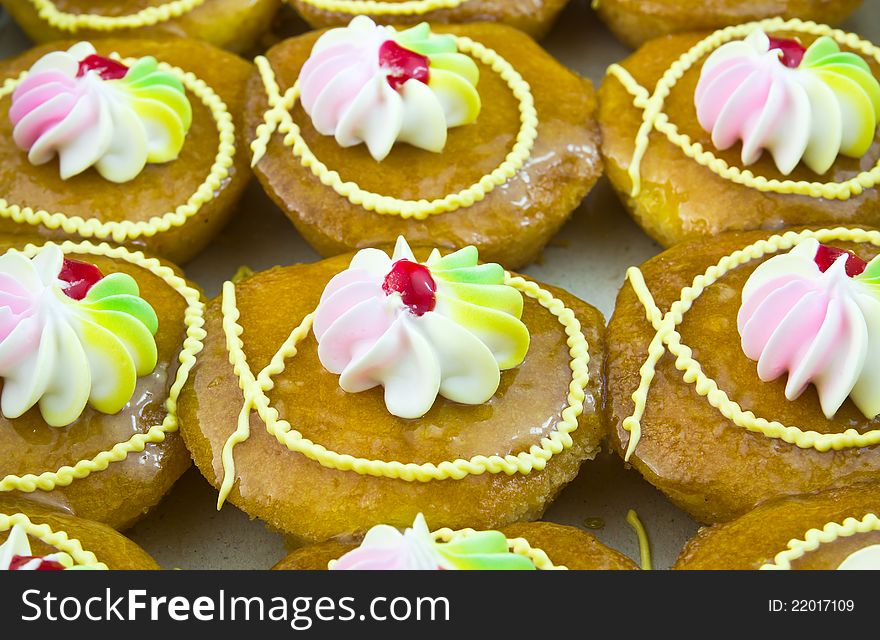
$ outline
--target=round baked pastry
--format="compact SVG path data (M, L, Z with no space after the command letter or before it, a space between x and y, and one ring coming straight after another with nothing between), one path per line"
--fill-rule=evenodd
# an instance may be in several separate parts
M671 36L652 41L618 65L612 65L600 91L600 123L603 135L603 151L609 178L639 226L664 246L729 230L771 229L785 226L836 223L880 224L880 138L876 132L880 106L880 49L854 35L798 20L771 19L714 32Z
M123 38L186 37L205 41L222 48L237 52L245 52L255 47L263 34L267 31L280 4L280 0L4 0L4 6L19 25L31 39L39 43L75 37L85 39L109 36Z
M288 0L306 21L315 28L345 25L356 15L365 15L381 24L409 25L425 21L436 23L460 23L488 21L505 23L527 33L536 38L541 38L548 32L568 0L383 0L379 2L366 2L362 0Z
M194 40L169 39L164 41L114 40L52 43L29 51L16 58L0 62L0 204L0 232L39 233L51 238L89 238L131 245L182 262L194 257L226 223L249 179L243 131L239 117L244 103L244 85L252 67L239 58Z
M257 61L259 71L249 83L248 126L253 133L254 169L265 189L316 251L326 256L393 242L401 234L413 242L450 249L476 245L484 258L514 269L532 260L577 207L600 174L598 127L594 124L595 98L590 82L565 69L525 35L507 26L487 23L429 27L426 23L403 31L380 26L360 15L348 27L311 33L282 42Z
M602 20L621 41L633 48L637 48L649 40L669 34L691 31L718 29L727 26L776 17L795 18L834 25L843 21L861 4L863 0L764 0L745 2L738 0L650 0L594 0L593 4Z
M577 528L544 522L514 524L500 531L476 531L469 529L454 531L448 528L431 533L423 516L419 514L412 526L402 532L388 525L375 525L359 544L331 541L301 548L282 559L273 569L282 570L540 570L560 569L581 570L634 570L638 568L628 557L600 543L594 536Z
M154 506L191 463L177 428L177 397L201 348L203 317L200 293L186 282L174 267L125 248L70 242L41 245L42 239L23 236L0 236L0 374L4 382L0 394L0 494L27 494L38 501L83 518L99 521L120 529L131 524Z
M93 521L81 519L38 503L8 496L0 496L0 570L62 570L69 569L154 570L159 568L155 560L136 544L107 526Z
M880 233L872 229L791 229L779 235L757 232L723 234L714 240L680 244L630 271L608 328L608 402L614 447L671 500L702 522L728 521L772 497L809 493L859 482L880 480L880 350Z
M505 272L498 264L479 264L473 246L447 255L419 250L419 263L401 238L392 255L373 248L319 262L269 270L224 287L223 295L208 304L206 349L180 399L182 433L198 467L225 499L299 541L322 541L338 535L361 535L378 523L407 527L419 511L435 526L493 528L540 516L558 492L599 449L604 433L602 402L603 321L598 311L567 293Z
M734 570L755 569L810 570L849 569L880 569L880 484L868 483L811 495L781 498L766 503L733 521L703 529L685 546L674 568L687 570L694 569Z

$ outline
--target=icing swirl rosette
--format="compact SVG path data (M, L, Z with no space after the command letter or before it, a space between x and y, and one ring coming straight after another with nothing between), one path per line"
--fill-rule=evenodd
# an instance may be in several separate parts
M430 532L423 516L419 513L412 527L402 532L388 525L378 525L371 528L358 548L349 552L330 565L330 570L535 570L532 560L509 551L506 537L498 531L482 531L463 536L447 543L436 542Z
M157 363L157 349L154 336L158 328L158 319L152 307L140 297L137 282L125 273L114 273L104 277L95 266L65 258L57 245L48 244L32 260L13 249L0 257L0 375L3 379L0 407L5 418L15 419L37 404L46 423L54 427L66 426L79 418L87 403L102 413L112 414L121 410L132 398L138 376L152 373Z
M331 29L318 39L299 76L302 104L317 131L323 135L333 136L343 148L364 143L376 161L384 160L396 142L404 142L432 152L440 152L446 147L447 129L475 122L482 107L477 89L479 69L471 58L458 52L453 36L433 34L426 22L400 33L392 27L378 26L367 16L356 16L347 27Z
M741 160L746 166L757 162L765 149L770 152L780 172L787 176L802 160L815 173L822 174L828 171L839 154L860 159L873 143L880 113L880 85L865 60L852 52L843 52L832 38L825 36L818 38L806 50L798 41L773 38L756 29L744 40L726 43L714 51L704 63L695 95L698 122L705 130L711 132L713 145L724 151L742 140Z
M66 180L93 167L108 181L122 183L132 180L139 175L147 163L164 163L177 159L192 121L191 106L181 82L174 76L159 69L157 61L151 57L141 58L130 68L116 60L99 56L91 43L80 42L66 51L51 52L35 62L13 93L9 117L14 127L13 138L18 147L28 152L28 160L35 165L46 164L58 155L61 178Z
M867 418L872 419L880 413L880 257L867 264L852 253L823 245L811 238L800 243L788 253L775 256L761 264L744 285L738 323L744 353L758 364L758 374L762 381L773 381L788 371L785 395L788 400L796 400L811 383L816 386L823 414L831 420L848 396Z
M436 248L424 264L417 263L407 243L401 236L391 257L378 249L363 249L352 258L349 268L333 277L325 288L315 314L313 326L321 363L329 372L340 375L340 386L347 392L356 393L383 385L387 410L401 418L419 418L430 410L438 394L452 401L473 405L489 401L500 384L500 371L517 367L524 359L530 343L529 331L522 322L523 300L520 292L506 283L504 269L498 264L478 264L478 250L472 246L442 257Z
M26 530L22 525L16 524L10 529L7 539L0 547L0 571L10 570L41 571L70 570L85 570L98 568L91 565L74 565L72 558L66 553L62 552L54 553L43 556L35 556L32 551Z

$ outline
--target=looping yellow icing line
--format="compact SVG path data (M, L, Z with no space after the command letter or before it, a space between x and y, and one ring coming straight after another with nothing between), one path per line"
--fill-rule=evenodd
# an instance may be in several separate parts
M865 171L844 182L818 182L770 179L731 165L703 147L700 143L694 143L688 135L680 133L677 126L669 121L669 116L664 111L664 104L672 89L688 70L706 55L726 42L745 37L755 29L761 29L768 32L791 31L820 36L829 36L841 45L874 59L880 65L880 48L856 35L815 23L792 19L773 18L718 30L695 45L670 66L657 83L653 94L638 83L626 69L618 64L612 64L608 69L608 75L615 77L634 98L634 106L643 111L643 121L636 137L634 151L628 171L632 183L631 196L636 197L641 191L640 165L649 146L652 129L662 133L687 156L723 179L763 192L800 195L816 198L846 200L880 184L880 161L870 171Z
M437 10L457 8L469 0L406 0L402 2L391 2L376 0L299 0L303 4L324 11L342 13L354 15L361 14L396 16L407 15L421 15Z
M236 300L235 285L231 282L224 283L221 312L229 357L244 395L244 403L236 428L224 445L222 453L223 478L218 499L218 508L225 502L235 482L234 447L249 438L251 411L256 411L269 433L290 451L299 453L327 468L370 476L422 482L449 479L459 480L469 475L529 473L534 470L543 470L550 459L573 445L571 435L578 427L578 418L582 413L589 377L589 347L574 312L560 300L533 282L505 273L505 282L532 298L556 317L566 331L572 377L567 398L568 403L554 432L518 455L478 455L468 459L418 464L362 458L330 450L306 438L286 420L281 419L265 393L275 386L272 377L284 371L287 359L296 355L298 343L309 334L314 313L307 315L291 333L266 367L254 378L243 351L242 332Z
M493 50L466 37L454 36L459 50L471 55L500 75L507 84L518 101L521 126L512 149L497 168L466 189L434 200L404 200L367 191L354 182L344 180L337 171L330 169L313 154L290 113L300 96L299 80L282 94L268 59L259 55L255 60L267 95L269 107L256 131L256 139L250 144L253 153L252 166L258 164L265 154L272 135L277 131L284 135L283 144L291 148L294 156L324 184L355 205L376 213L423 220L430 216L469 207L482 200L492 191L514 177L523 167L529 158L538 135L538 116L530 86L510 63Z
M627 514L626 521L637 537L639 546L640 566L641 570L652 570L652 564L650 544L647 532L637 513L634 509L630 509Z
M767 420L743 409L722 390L714 380L706 375L677 330L685 314L704 291L727 273L740 266L769 254L790 249L807 238L814 238L821 242L837 241L872 244L880 247L880 231L842 228L798 231L791 231L758 241L723 258L694 279L691 285L683 289L679 298L664 315L658 308L640 270L634 267L627 270L627 278L638 299L645 309L647 318L656 332L649 346L647 358L640 370L640 382L632 397L634 404L633 413L623 421L622 428L631 434L624 459L628 461L638 445L642 434L641 421L646 409L648 395L656 370L656 365L667 349L675 359L675 368L682 372L684 382L694 385L696 392L736 426L807 449L812 448L822 452L880 445L880 428L861 433L851 428L839 433L822 433Z
M60 11L52 0L30 0L31 5L37 10L39 17L56 29L73 33L86 29L97 31L110 31L122 29L133 29L151 26L177 18L204 4L205 0L177 0L157 6L145 8L135 13L117 16L109 16L92 13L85 13L79 14Z
M218 131L219 141L218 150L209 174L187 201L174 210L145 221L132 222L128 220L103 222L97 218L85 218L12 204L0 197L0 218L7 218L19 224L43 227L86 238L109 239L121 243L141 237L151 237L175 227L181 227L204 206L214 199L229 177L236 150L235 141L235 125L225 103L205 82L191 73L160 61L159 68L173 75L210 110ZM4 80L0 91L0 100L11 93L27 76L26 70L17 77ZM138 60L134 58L123 59L114 52L110 57L132 66Z
M822 544L829 544L841 537L849 537L861 533L867 533L880 530L880 519L874 513L869 513L860 520L850 517L844 520L842 524L832 522L828 523L821 529L809 529L802 540L796 539L789 541L787 550L778 553L774 558L773 562L761 566L760 570L791 570L791 563L808 553L814 551Z
M127 441L115 444L112 448L99 453L92 458L77 461L72 466L66 465L54 471L46 471L38 474L28 473L20 476L10 474L0 480L0 492L18 491L29 493L39 490L50 491L59 486L69 486L74 480L86 478L90 473L104 471L110 463L122 461L131 453L142 452L148 444L163 442L167 434L178 430L177 405L178 397L202 348L206 334L204 330L204 307L200 292L190 286L170 268L155 258L147 258L141 251L131 252L123 247L112 247L105 243L95 245L87 241L77 243L65 241L58 245L64 254L81 254L101 256L121 260L140 267L161 279L184 298L187 304L184 316L186 334L178 360L180 364L165 403L167 414L161 424L152 426L144 433L137 433ZM26 257L33 257L44 247L56 243L47 243L40 246L29 244L21 251Z
M20 525L27 535L40 540L46 544L62 552L58 561L67 568L74 566L85 566L96 569L107 570L107 565L99 561L92 552L84 550L79 540L70 537L63 531L54 532L48 524L34 524L24 513L16 513L11 515L0 513L0 532L9 531L14 525Z

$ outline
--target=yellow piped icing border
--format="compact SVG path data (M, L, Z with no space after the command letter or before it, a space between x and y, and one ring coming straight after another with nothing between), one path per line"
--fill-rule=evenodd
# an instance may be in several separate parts
M880 530L880 519L874 513L868 513L860 520L850 516L840 524L833 522L828 523L821 529L811 529L806 532L802 540L798 539L791 540L787 545L787 549L777 554L772 563L765 564L759 568L763 570L791 570L791 563L808 553L814 551L823 544L831 543L841 537L849 537L861 533L867 533Z
M303 4L319 10L355 15L360 14L367 14L377 16L384 16L421 15L437 10L457 8L470 0L406 0L402 2L390 2L378 0L299 0Z
M562 418L555 431L525 452L514 455L478 455L469 459L417 464L363 458L333 451L306 438L286 420L281 419L265 393L275 386L272 377L286 369L285 361L297 353L297 344L309 334L314 313L308 314L290 334L266 367L255 378L247 362L241 337L244 330L238 322L240 314L236 304L235 284L224 282L221 311L229 358L243 393L244 401L236 429L227 440L222 451L223 478L218 498L218 508L225 502L235 482L234 447L248 439L250 432L250 415L255 409L271 435L290 451L299 453L327 468L378 477L421 482L450 479L459 480L469 475L529 473L533 470L543 470L550 459L573 445L571 434L578 429L578 418L582 413L589 377L589 346L574 312L559 299L535 283L505 272L505 282L535 300L557 318L565 330L571 361L572 378L569 386L568 405L561 413Z
M841 45L872 58L880 65L880 48L854 34L815 23L792 19L773 18L718 30L695 45L670 66L657 83L652 94L638 83L626 69L618 64L612 64L606 73L617 79L634 99L634 106L643 111L643 121L636 136L634 152L628 170L632 184L631 197L636 197L641 191L640 165L649 146L652 129L662 133L687 156L723 179L763 192L800 195L816 198L846 200L880 184L880 161L870 171L864 171L844 182L818 182L770 179L729 164L680 132L664 111L664 104L672 89L688 70L706 55L726 42L746 36L757 28L766 31L793 31L818 36L829 36Z
M104 570L108 569L107 565L99 561L94 553L83 549L82 545L78 539L71 538L63 531L54 531L46 524L35 524L23 513L6 514L0 513L0 532L9 531L14 525L20 525L28 535L39 540L61 552L58 561L67 568L74 566L84 566L95 569Z
M152 7L148 7L131 14L112 16L90 13L76 14L59 10L52 0L30 0L31 4L38 13L39 17L56 29L73 33L86 29L97 31L109 31L125 29L133 29L152 26L178 18L204 4L205 0L176 0Z
M141 251L131 252L123 247L113 247L105 243L95 245L87 241L77 243L65 241L58 245L64 254L81 254L101 256L122 260L142 268L161 279L184 298L187 304L184 316L186 335L178 360L180 364L165 403L167 414L161 424L152 426L144 433L137 433L127 441L115 444L112 448L101 452L90 459L79 460L71 466L66 465L54 471L46 471L38 474L30 473L19 476L10 474L0 480L0 492L18 491L29 493L39 490L50 491L57 486L67 486L77 479L83 479L92 473L105 470L110 463L122 461L131 453L142 452L148 444L163 442L168 434L178 430L177 404L178 397L202 348L206 333L203 328L204 322L204 306L200 292L192 287L170 267L163 264L156 258L147 258ZM43 247L55 244L50 242L40 246L28 244L21 252L29 258L37 254Z
M43 227L86 238L109 239L121 243L144 236L151 237L175 227L181 227L204 206L213 200L229 177L236 150L234 122L225 103L207 84L192 73L160 61L159 68L173 75L210 110L218 131L219 143L217 155L207 177L185 203L173 210L145 221L132 222L128 220L103 222L97 218L85 218L12 204L0 196L0 218L7 218L19 224ZM27 76L27 70L17 77L4 80L0 89L0 100L11 93ZM116 52L109 56L132 66L137 58L122 59Z
M291 148L294 156L324 184L355 205L376 213L424 220L430 216L469 207L485 198L489 193L515 176L523 167L529 158L538 135L538 116L530 86L510 63L493 50L466 37L454 35L459 51L471 55L500 75L505 81L518 101L521 126L514 145L502 163L494 170L463 190L434 200L407 200L374 193L363 189L354 182L344 180L337 171L330 169L313 154L290 113L300 96L299 80L282 95L269 60L261 55L255 59L268 99L269 109L264 113L263 122L256 128L256 137L251 144L253 167L265 156L270 139L276 130L284 135L283 144Z
M738 427L795 445L802 449L812 448L822 452L852 448L860 448L880 444L880 428L861 433L855 429L848 429L844 432L827 434L786 425L757 416L730 399L714 380L706 375L677 330L685 314L704 291L731 270L769 254L790 249L805 239L814 238L820 242L839 241L880 245L880 232L839 227L832 229L806 230L799 232L791 231L758 241L723 258L694 279L691 285L682 289L680 297L664 315L657 306L640 270L634 266L627 271L627 278L656 333L648 348L648 356L640 370L640 382L632 397L634 404L633 414L623 420L622 426L630 435L625 457L628 462L641 439L641 421L646 408L648 393L656 372L656 365L667 350L675 359L675 368L682 372L684 382L694 385L696 393L703 397L725 417Z

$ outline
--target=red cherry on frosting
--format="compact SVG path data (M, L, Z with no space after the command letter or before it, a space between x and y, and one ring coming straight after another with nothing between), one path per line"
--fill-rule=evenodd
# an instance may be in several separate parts
M769 37L770 45L770 50L777 49L782 52L781 62L786 66L790 68L797 68L800 64L806 52L806 48L798 41L793 39L785 39Z
M129 69L126 65L112 59L93 54L80 61L77 76L78 77L84 76L89 71L96 71L102 79L107 80L121 79L128 73Z
M37 571L58 570L63 570L64 566L57 561L44 559L33 556L26 556L14 555L9 564L9 570L17 570L35 559L40 561L36 568Z
M821 272L826 272L836 261L841 255L848 255L846 266L846 272L848 276L855 277L863 273L867 267L868 263L860 258L852 252L825 245L820 245L818 250L814 259Z
M436 284L428 268L410 260L402 259L393 264L390 272L386 275L382 287L384 292L389 295L396 292L400 294L404 303L414 315L420 316L434 309L436 302Z
M63 292L69 297L75 300L82 300L87 294L91 287L103 277L102 273L95 265L65 258L60 272L58 278L68 284L62 287Z
M387 40L379 47L379 65L388 72L387 79L392 89L399 90L409 79L415 79L427 85L429 78L429 61L427 57L403 47L392 40Z

